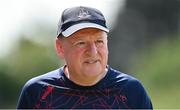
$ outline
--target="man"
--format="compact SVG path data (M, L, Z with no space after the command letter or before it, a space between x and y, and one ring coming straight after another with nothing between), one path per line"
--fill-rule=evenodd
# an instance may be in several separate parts
M109 31L106 25L105 19L102 13L96 9L88 7L84 7L80 6L67 9L62 13L62 16L58 25L58 30L56 42L56 49L57 53L60 58L64 59L65 63L63 67L40 76L34 78L27 82L23 88L19 100L17 108L20 109L24 108L53 109L59 109L57 108L66 109L121 109L142 109L140 108L148 109L152 109L152 105L150 100L143 87L140 82L136 79L130 76L113 69L107 64L108 60L108 55L107 34Z

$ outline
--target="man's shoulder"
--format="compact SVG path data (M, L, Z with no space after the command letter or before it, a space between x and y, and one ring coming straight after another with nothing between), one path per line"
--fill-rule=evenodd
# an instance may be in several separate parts
M62 77L62 71L63 71L62 67L60 68L59 68L55 70L51 71L41 75L34 77L29 80L28 80L24 86L24 88L28 88L33 87L40 85L46 85L55 83L56 81Z
M131 75L127 73L124 73L118 70L111 68L109 68L110 77L120 80L124 81L133 82L140 81L138 79Z
M131 75L124 73L121 72L113 69L111 67L110 71L112 72L110 72L112 76L115 80L113 80L113 82L115 81L114 87L119 89L121 94L125 95L123 96L128 96L125 98L127 98L129 106L132 106L132 108L148 108L152 109L152 104L150 99L146 92L146 91L139 79L138 79Z
M118 85L122 86L123 85L125 87L129 87L127 88L131 87L129 88L133 87L138 88L136 87L140 88L139 87L141 88L142 86L141 82L135 77L127 73L124 73L119 71L112 68L109 69L110 75L110 80L111 78L113 82L114 80L117 84Z

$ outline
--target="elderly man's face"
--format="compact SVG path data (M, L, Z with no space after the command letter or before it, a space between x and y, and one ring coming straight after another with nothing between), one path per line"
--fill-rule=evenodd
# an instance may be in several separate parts
M59 46L61 47L59 51L60 55L60 56L64 58L68 68L68 70L71 75L71 76L79 78L91 78L96 77L100 75L105 74L106 67L107 65L108 55L107 38L107 34L103 31L98 29L90 28L86 28L88 29L83 29L75 33L69 37L68 38L64 38L61 42Z

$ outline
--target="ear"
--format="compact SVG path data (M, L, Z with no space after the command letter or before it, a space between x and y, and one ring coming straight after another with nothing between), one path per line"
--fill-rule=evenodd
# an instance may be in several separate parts
M63 41L57 38L56 41L56 51L59 57L63 59L64 59L64 55L63 44L62 43Z

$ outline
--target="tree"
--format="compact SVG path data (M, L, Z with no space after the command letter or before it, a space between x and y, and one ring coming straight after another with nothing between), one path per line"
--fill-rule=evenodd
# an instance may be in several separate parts
M25 83L25 82L31 78L45 73L55 69L60 65L61 65L62 61L57 60L57 57L55 51L51 51L54 50L52 46L39 44L24 38L25 37L21 37L17 46L14 46L14 49L4 58L0 60L1 64L0 62L1 67L0 72L1 77L0 78L0 107L3 108L15 108L16 106L17 100L20 93L22 87Z
M109 36L109 48L110 52L109 59L109 63L114 67L123 71L128 72L129 68L131 68L134 55L136 55L143 49L147 49L152 46L155 42L158 42L163 39L169 37L169 40L170 39L174 38L171 36L177 34L179 29L178 27L179 23L180 9L180 2L177 0L126 0L126 4L124 9L119 14L116 22L117 22Z

